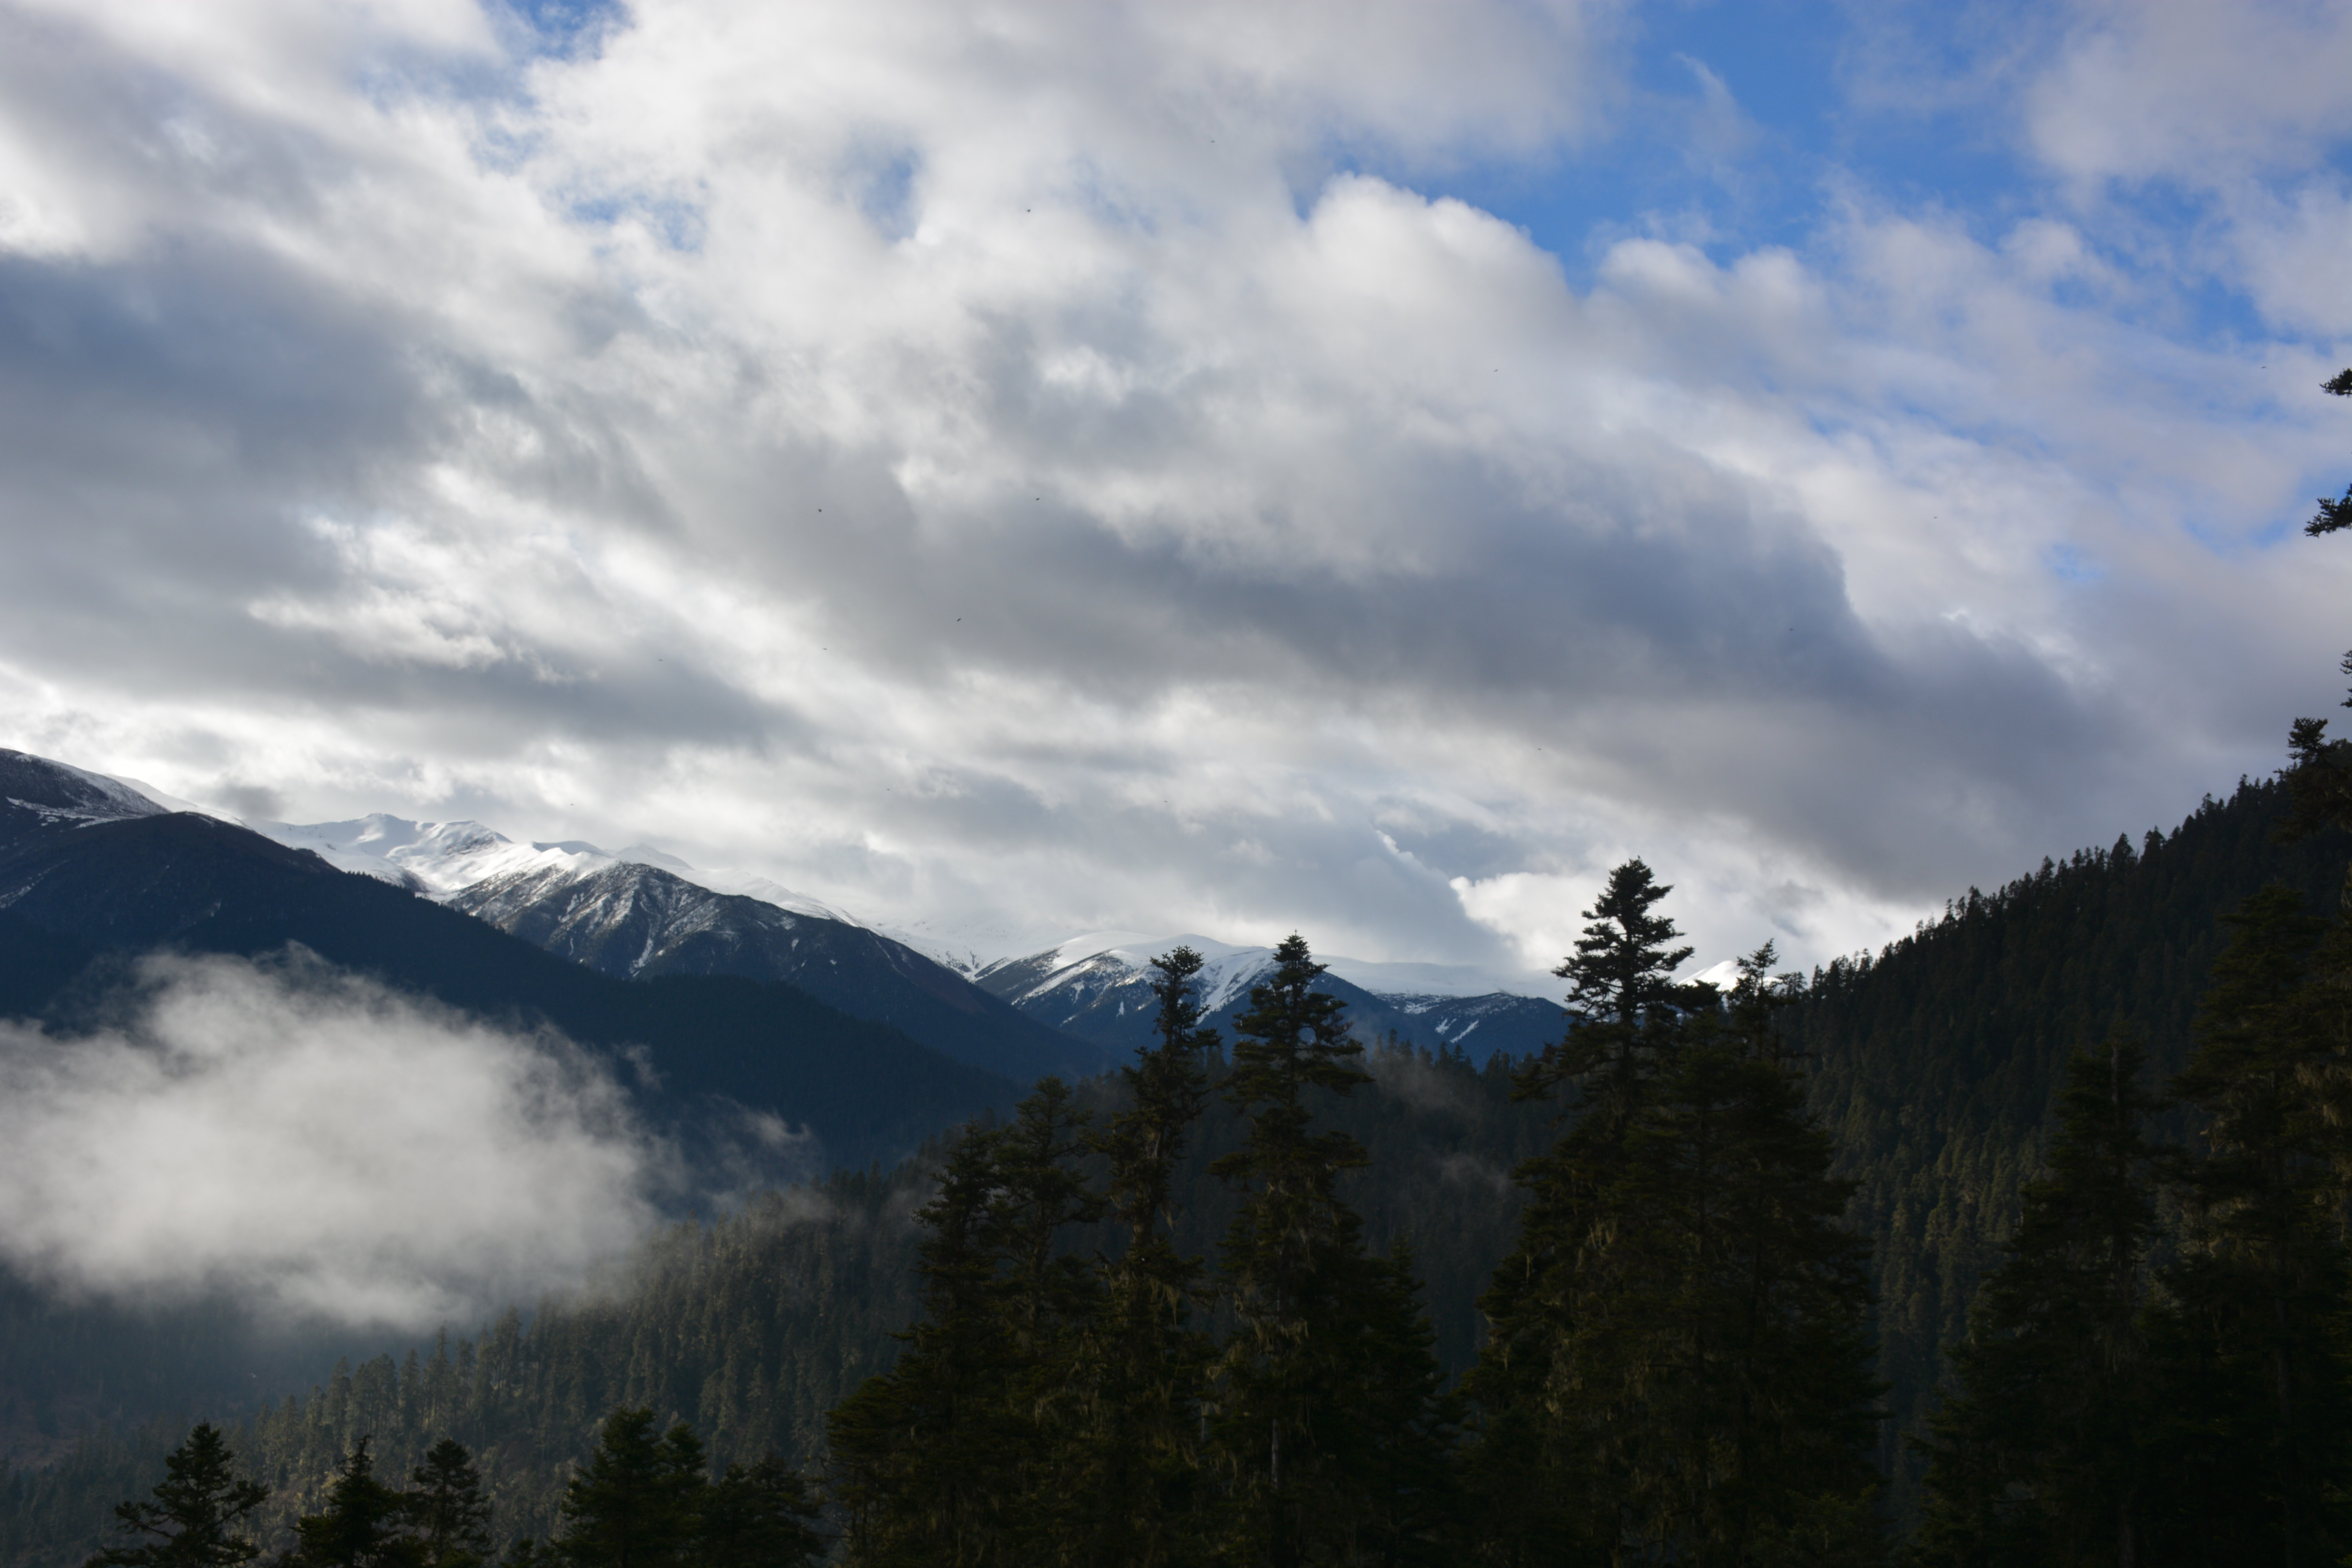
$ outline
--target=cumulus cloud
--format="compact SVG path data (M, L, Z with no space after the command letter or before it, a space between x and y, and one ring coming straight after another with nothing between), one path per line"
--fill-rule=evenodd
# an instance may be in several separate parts
M294 816L478 815L526 837L653 838L702 864L732 860L874 918L1036 944L1084 929L1195 929L1263 942L1298 927L1334 952L1542 969L1612 858L1641 851L1674 882L1707 959L1777 934L1798 960L1894 935L1954 889L2179 814L2275 753L2286 718L2325 701L2346 568L2277 543L2341 463L2346 434L2309 386L2335 368L2327 251L2343 210L2316 159L2344 128L2308 82L2265 110L2249 97L2253 45L2202 53L2194 7L2090 8L2051 24L2046 60L2003 66L1999 129L2051 182L1968 211L1824 168L1805 231L1745 241L1633 209L1562 256L1447 186L1479 167L1590 174L1624 132L1640 10L1604 5L769 7L649 0L562 39L454 0L342 8L247 1L191 26L143 5L12 5L0 65L0 485L13 568L0 583L0 740L202 797L260 790ZM2228 156L2270 181L2174 248L2265 304L2281 335L2260 343L2181 326L2186 273L2099 189ZM1676 67L1714 107L1678 132L1726 191L1786 152L1713 53ZM2192 70L2237 141L2100 140ZM2341 28L2264 11L2263 37L2328 51Z
M665 1163L611 1079L559 1038L509 1034L335 972L298 952L277 962L153 957L141 966L132 1016L91 1035L48 1034L29 1025L0 1023L0 1254L16 1270L66 1290L141 1302L225 1294L279 1318L419 1328L576 1279L642 1233L654 1216L646 1196Z

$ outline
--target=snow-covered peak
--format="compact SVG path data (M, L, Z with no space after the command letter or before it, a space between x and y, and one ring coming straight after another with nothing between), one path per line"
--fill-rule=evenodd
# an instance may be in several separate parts
M478 822L464 821L418 823L380 813L348 821L303 825L254 821L247 826L284 845L314 852L339 868L365 874L445 899L479 881L514 872L558 869L572 877L585 876L614 862L592 846L519 844Z
M645 858L642 863L657 865L715 892L752 898L790 912L861 927L865 923L841 909L797 892L762 876L723 873L709 873L684 867L684 863L666 857L662 862ZM625 858L638 859L636 856L625 854Z
M52 826L73 826L152 816L189 808L186 803L163 799L131 782L16 751L0 749L0 800Z
M1075 937L1038 953L986 966L981 975L1020 973L1018 994L1006 996L1019 1005L1061 990L1080 987L1091 990L1146 974L1151 959L1183 945L1202 953L1204 963L1197 980L1197 998L1203 1012L1213 1012L1242 994L1273 964L1271 949L1227 943L1192 933L1156 938L1128 931L1105 931Z
M1241 997L1272 968L1275 957L1270 947L1229 943L1192 932L1152 938L1129 931L1099 931L1074 937L1035 953L983 965L974 973L1000 976L1000 992L1018 1004L1072 988L1096 989L1127 976L1145 976L1150 960L1181 945L1192 947L1205 961L1198 981L1201 1006L1211 1013ZM1366 961L1334 955L1318 955L1331 973L1376 994L1428 998L1530 993L1525 982L1507 979L1471 966Z
M702 871L674 856L641 844L613 853L583 840L518 842L477 821L416 822L382 813L347 821L302 825L256 821L247 826L284 845L314 852L341 869L371 875L444 901L491 879L544 878L551 873L561 881L578 881L620 863L656 867L715 892L750 897L792 912L853 925L860 923L840 910L802 895L766 878Z

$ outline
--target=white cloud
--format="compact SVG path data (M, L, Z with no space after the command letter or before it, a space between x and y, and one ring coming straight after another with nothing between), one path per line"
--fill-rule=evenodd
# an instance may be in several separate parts
M2352 6L2291 0L2245 0L2221 6L2199 0L2081 0L2054 57L2029 80L2023 115L2032 148L2054 167L2073 178L2139 180L2160 177L2214 186L2282 166L2299 167L2352 131L2352 105L2342 88L2352 63Z
M525 837L656 838L698 862L734 859L873 918L1040 942L1078 929L1194 929L1390 958L1548 966L1572 893L1638 847L1730 952L1780 931L1793 958L1844 950L1965 886L2179 814L2275 753L2286 717L2325 702L2347 573L2341 557L2275 546L2352 444L2314 383L2336 368L2326 342L2230 341L2180 328L2181 285L2112 205L2061 191L1960 211L1821 176L1828 216L1771 243L1670 244L1633 213L1571 268L1499 217L1413 187L1485 159L1584 177L1617 127L1629 18L1610 6L730 5L640 5L587 48L526 59L465 7L231 8L184 47L144 8L20 10L0 106L0 499L13 568L0 586L1 740L178 791L265 791L299 816L480 815ZM2179 244L2262 298L2283 332L2325 327L2340 202L2311 159L2342 124L2299 73L2273 114L2247 73L2281 37L2334 49L2327 19L2200 61L2204 24L2185 10L2093 12L2016 97L2014 132L2074 185L2168 177L2226 155L2279 187ZM1777 144L1713 87L1690 149L1732 181ZM2183 82L2235 140L2099 140Z
M508 1034L334 973L298 953L278 963L152 958L142 963L137 1017L90 1036L50 1035L26 1025L0 1023L0 1256L20 1271L64 1289L139 1300L223 1293L279 1316L415 1329L581 1279L588 1266L626 1247L654 1217L646 1195L665 1158L636 1125L622 1090L562 1039Z

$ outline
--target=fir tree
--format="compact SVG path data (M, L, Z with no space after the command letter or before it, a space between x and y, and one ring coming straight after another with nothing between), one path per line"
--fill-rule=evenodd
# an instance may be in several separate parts
M1774 1016L1798 998L1794 977L1773 977L1770 943L1742 960L1728 1007L1696 1007L1682 1020L1683 1037L1626 1140L1626 1173L1612 1226L1626 1261L1611 1272L1622 1291L1592 1337L1594 1385L1611 1393L1605 1417L1632 1430L1612 1455L1627 1506L1626 1532L1645 1552L1698 1563L1747 1564L1833 1518L1860 1527L1837 1551L1848 1559L1871 1555L1878 1537L1864 1507L1877 1482L1864 1457L1877 1418L1867 1246L1842 1224L1853 1184L1830 1176L1833 1147L1804 1109L1802 1081L1780 1044Z
M824 1559L828 1540L815 1526L823 1510L803 1477L769 1456L750 1467L731 1464L703 1498L696 1568L809 1568Z
M1610 1246L1608 1196L1625 1178L1627 1138L1674 1047L1674 1005L1688 995L1671 977L1691 952L1670 919L1653 911L1671 890L1638 858L1614 868L1573 952L1555 973L1569 982L1570 1023L1564 1037L1515 1075L1514 1097L1534 1100L1574 1089L1578 1115L1549 1152L1522 1163L1515 1177L1528 1193L1518 1244L1498 1268L1478 1305L1487 1322L1487 1342L1465 1385L1479 1426L1470 1468L1486 1556L1498 1563L1532 1564L1607 1555L1622 1533L1621 1492L1601 1449L1605 1432L1584 1430L1566 1394L1581 1381L1569 1347L1599 1321L1590 1309L1624 1288L1611 1273L1623 1261Z
M1024 1101L995 1145L996 1186L990 1207L993 1251L1005 1260L995 1307L1006 1329L1005 1382L998 1397L1003 1462L1012 1469L1009 1491L1000 1501L992 1552L1012 1561L1037 1562L1066 1553L1092 1522L1076 1510L1076 1477L1087 1465L1085 1436L1087 1334L1100 1306L1100 1277L1094 1259L1067 1250L1070 1227L1099 1219L1103 1207L1076 1163L1086 1149L1087 1118L1062 1080L1048 1076Z
M1347 1362L1355 1374L1341 1401L1348 1418L1338 1429L1353 1446L1335 1456L1362 1494L1362 1510L1345 1560L1392 1568L1412 1564L1434 1568L1460 1561L1464 1495L1456 1466L1461 1407L1433 1352L1434 1336L1420 1299L1421 1288L1411 1250L1400 1242L1385 1258L1367 1259L1355 1300Z
M406 1510L411 1528L422 1547L425 1568L481 1568L493 1557L489 1532L490 1503L483 1494L480 1476L467 1448L454 1439L445 1437L436 1444L412 1471Z
M1242 1194L1223 1247L1221 1271L1235 1325L1220 1363L1213 1430L1226 1479L1223 1555L1232 1563L1275 1565L1363 1561L1372 1548L1420 1555L1428 1500L1440 1492L1447 1423L1435 1394L1441 1384L1409 1268L1400 1258L1382 1265L1366 1256L1360 1218L1337 1194L1339 1174L1366 1163L1361 1146L1345 1131L1315 1131L1309 1090L1344 1096L1367 1080L1339 1000L1314 987L1323 972L1297 934L1277 945L1271 979L1253 988L1223 1093L1244 1116L1244 1144L1211 1167Z
M2188 1229L2181 1258L2161 1275L2167 1296L2157 1327L2168 1383L2159 1405L2168 1415L2166 1498L2177 1506L2198 1500L2191 1517L2176 1516L2168 1531L2184 1539L2200 1535L2288 1565L2335 1561L2348 1542L2342 1490L2352 1398L2347 1377L2343 1305L2352 1278L2338 1222L2346 1140L2336 1107L2347 1064L2310 983L2312 949L2322 930L2291 889L2273 885L2226 919L2235 934L2214 967L2213 984L2199 1014L2197 1054L2173 1084L2173 1095L2204 1115L2202 1158L2179 1163L2173 1173Z
M1875 1421L1866 1246L1840 1224L1852 1185L1829 1176L1832 1146L1804 1110L1801 1081L1781 1045L1772 1015L1794 998L1794 983L1772 978L1769 945L1746 959L1727 1011L1711 987L1675 986L1670 968L1689 955L1653 908L1664 892L1638 861L1619 868L1565 973L1584 1010L1561 1046L1521 1078L1523 1093L1570 1081L1585 1089L1580 1115L1551 1151L1519 1172L1531 1194L1519 1245L1483 1299L1491 1337L1467 1384L1481 1423L1471 1462L1485 1557L1504 1563L1671 1562L1740 1564L1821 1555L1867 1562L1883 1550L1867 1503L1876 1481L1863 1456Z
M2072 1059L2044 1174L2025 1188L2023 1210L2002 1265L1985 1280L1973 1309L1970 1338L1949 1352L1957 1386L1933 1424L1925 1516L1914 1551L1919 1563L1962 1568L1997 1564L2132 1563L2140 1557L2152 1503L2147 1432L2155 1412L2143 1312L2147 1292L2147 1253L2157 1232L2155 1185L2143 1125L2153 1106L2141 1084L2144 1054L2137 1040L2118 1027L2101 1047L2081 1051Z
M245 1532L251 1516L270 1495L267 1486L234 1477L234 1458L220 1431L208 1421L194 1427L186 1440L165 1459L166 1479L152 1489L152 1501L124 1501L114 1510L121 1531L154 1539L138 1544L107 1549L89 1558L87 1568L228 1568L258 1558L261 1547Z
M371 1436L362 1436L344 1458L327 1491L322 1512L302 1518L296 1523L297 1545L279 1560L284 1568L430 1568L424 1545L403 1529L409 1513L408 1500L398 1490L374 1477Z
M828 1416L829 1495L845 1514L844 1547L849 1563L911 1568L972 1568L1015 1561L1008 1547L1009 1517L1019 1502L1020 1468L1029 1453L1028 1432L1007 1397L1019 1363L999 1284L1000 1236L992 1207L999 1183L1000 1131L975 1129L956 1143L940 1175L936 1196L918 1214L925 1233L916 1266L923 1283L924 1317L899 1337L907 1347L891 1371L868 1379Z
M708 1483L703 1445L683 1422L656 1436L650 1407L618 1409L606 1417L591 1459L568 1483L562 1511L564 1530L552 1544L559 1560L576 1568L660 1568L691 1563L699 1527L698 1508Z
M1286 1565L1308 1561L1319 1538L1344 1528L1344 1480L1331 1461L1336 1423L1338 1322L1362 1250L1360 1221L1335 1193L1339 1173L1366 1163L1360 1145L1342 1131L1314 1132L1308 1089L1345 1095L1369 1078L1355 1063L1362 1049L1345 1031L1343 1001L1313 988L1323 970L1296 933L1276 947L1274 975L1251 990L1249 1009L1237 1019L1233 1068L1222 1091L1246 1119L1244 1146L1213 1163L1213 1173L1243 1193L1223 1249L1223 1280L1236 1323L1221 1362L1215 1430L1227 1477L1229 1555L1237 1563Z
M1175 1175L1208 1093L1204 1062L1219 1044L1216 1031L1202 1028L1195 989L1203 959L1183 945L1152 959L1156 1041L1119 1073L1129 1100L1093 1144L1108 1164L1108 1213L1124 1236L1124 1247L1108 1266L1086 1373L1088 1417L1076 1443L1069 1491L1074 1555L1082 1562L1154 1568L1194 1554L1201 1495L1197 1432L1210 1346L1189 1319L1202 1264L1172 1245Z

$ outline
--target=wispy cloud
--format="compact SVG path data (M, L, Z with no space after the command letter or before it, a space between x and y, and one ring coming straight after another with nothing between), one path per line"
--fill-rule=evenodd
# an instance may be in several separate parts
M298 952L275 963L154 957L142 964L130 1017L93 1035L59 1035L0 1022L0 1256L17 1271L63 1290L142 1303L223 1295L274 1318L420 1328L569 1283L639 1236L654 1218L647 1194L667 1173L666 1153L635 1121L625 1092L562 1039L505 1033L336 973Z

